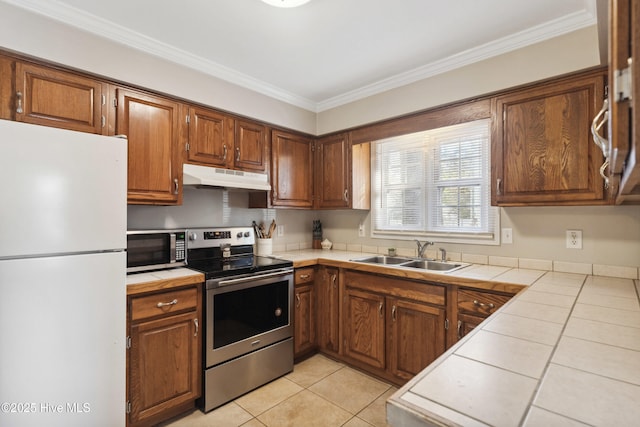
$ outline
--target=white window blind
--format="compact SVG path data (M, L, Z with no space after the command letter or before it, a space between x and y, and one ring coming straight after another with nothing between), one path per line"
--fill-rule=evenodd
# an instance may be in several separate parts
M423 236L435 237L441 242L448 241L497 244L498 209L490 206L490 120L480 120L472 122L376 141L374 145L372 171L372 233L374 237L402 237L412 238Z

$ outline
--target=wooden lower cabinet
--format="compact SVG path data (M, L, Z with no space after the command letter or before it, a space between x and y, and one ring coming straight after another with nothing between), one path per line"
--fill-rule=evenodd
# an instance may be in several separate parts
M508 301L513 295L495 293L461 288L457 290L457 340L461 339Z
M201 392L201 295L199 286L128 298L128 325L130 345L127 356L127 425L131 427L154 425L193 407Z
M391 374L408 381L433 361L445 351L445 329L446 313L444 309L410 301L394 298L387 298L387 309L389 322L388 335L389 370Z
M316 349L316 299L314 286L315 280L315 267L296 268L294 276L294 358L299 358L310 353Z
M384 369L386 365L385 350L385 299L383 295L347 288L345 292L345 301L343 331L345 339L344 354L349 357L365 363L371 367Z
M318 266L315 283L316 291L317 343L319 350L330 353L338 354L339 350L339 279L340 273L337 267Z
M445 287L438 285L391 277L346 270L344 274L342 331L343 337L343 354L346 361L396 383L401 384L412 378L445 351L446 331Z

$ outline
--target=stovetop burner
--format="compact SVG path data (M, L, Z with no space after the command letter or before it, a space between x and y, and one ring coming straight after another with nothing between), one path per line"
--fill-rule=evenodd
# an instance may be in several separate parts
M261 272L289 267L293 265L291 261L268 257L253 255L253 246L255 239L252 227L230 227L228 228L210 228L190 229L186 232L188 236L187 247L187 266L204 274L206 280L217 278ZM224 256L225 252L229 252L232 256Z

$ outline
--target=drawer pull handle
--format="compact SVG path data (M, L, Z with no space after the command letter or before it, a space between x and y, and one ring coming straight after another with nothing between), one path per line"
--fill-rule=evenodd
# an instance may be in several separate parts
M475 300L474 299L473 304L480 307L487 307L490 309L496 308L494 307L496 306L492 303L488 303L488 304L477 301L479 300Z
M160 308L177 304L178 302L178 300L176 299L173 300L165 303L161 302L157 303L157 307Z
M197 337L198 335L199 327L199 323L197 318L194 318L193 321L194 321L195 329L194 337Z
M308 274L301 274L300 277L301 279L305 280L310 278L310 275Z

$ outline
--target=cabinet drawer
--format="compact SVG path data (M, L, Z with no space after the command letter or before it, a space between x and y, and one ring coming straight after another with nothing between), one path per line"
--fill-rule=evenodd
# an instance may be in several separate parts
M299 285L309 283L313 283L315 276L315 267L307 267L305 268L300 268L295 270L295 285Z
M131 303L131 320L135 321L147 318L160 316L184 311L189 309L196 310L198 301L196 288L191 288L166 292L140 297L132 298Z
M511 296L490 293L463 289L458 289L458 299L457 303L459 311L486 317L490 315L509 300Z

